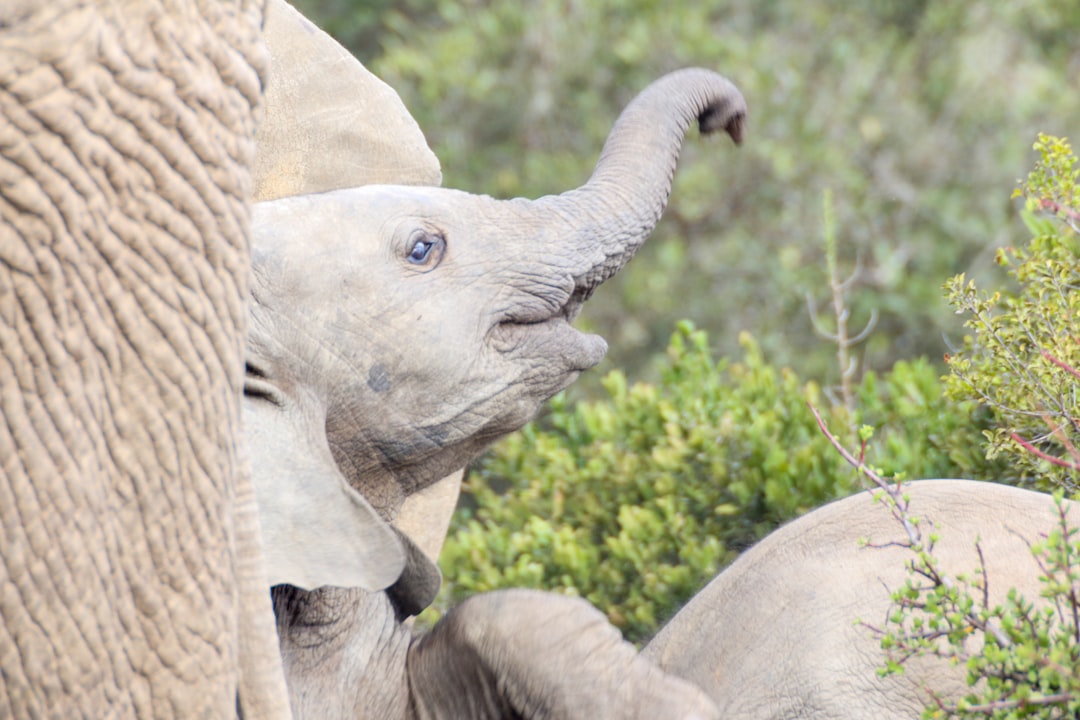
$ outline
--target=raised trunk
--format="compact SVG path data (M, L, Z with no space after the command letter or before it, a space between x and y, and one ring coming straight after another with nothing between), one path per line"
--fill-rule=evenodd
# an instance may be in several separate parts
M615 274L632 256L652 231L666 206L684 135L695 120L704 135L723 129L737 143L741 143L747 104L738 89L727 78L697 67L671 73L652 83L630 103L619 117L606 142L599 161L589 181L579 189L537 200L538 210L565 218L571 228L570 233L581 238L580 247L597 244L596 261L575 278L578 299L585 300L594 288Z

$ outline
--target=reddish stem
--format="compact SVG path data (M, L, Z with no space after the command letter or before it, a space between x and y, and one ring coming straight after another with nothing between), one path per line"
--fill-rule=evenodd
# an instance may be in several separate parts
M1078 379L1080 379L1080 371L1074 368L1070 365L1060 360L1043 349L1040 354L1048 361L1069 373Z
M1024 449L1039 458L1058 466L1076 471L1080 471L1080 464L1075 463L1056 457L1050 455L1040 450L1030 443L1022 439L1017 433L1014 432L1009 436Z

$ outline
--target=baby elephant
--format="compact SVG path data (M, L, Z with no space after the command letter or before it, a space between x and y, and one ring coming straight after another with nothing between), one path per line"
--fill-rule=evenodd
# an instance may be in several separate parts
M494 440L525 425L545 401L599 362L607 349L603 339L574 329L573 321L594 290L629 261L663 212L684 135L692 126L742 139L746 103L733 83L711 71L689 68L662 77L639 94L619 116L589 181L556 197L502 200L445 188L377 184L259 202L252 211L252 295L243 416L258 504L266 571L273 590L280 649L294 716L318 718L588 718L717 717L709 699L685 680L668 676L637 655L595 609L580 599L512 591L475 597L457 608L420 640L403 620L429 604L440 586L440 572L398 521L407 501L466 464Z

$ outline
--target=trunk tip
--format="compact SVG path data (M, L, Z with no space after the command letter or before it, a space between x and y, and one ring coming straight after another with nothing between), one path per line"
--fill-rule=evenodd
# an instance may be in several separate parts
M711 103L698 115L699 130L703 135L708 134L721 130L725 131L737 145L741 145L743 141L746 117L746 106L740 94L733 97L729 96L722 97Z

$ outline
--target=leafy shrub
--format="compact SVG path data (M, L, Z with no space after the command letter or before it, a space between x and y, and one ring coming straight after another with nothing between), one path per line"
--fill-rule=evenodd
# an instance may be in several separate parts
M998 252L998 262L1007 269L1016 287L991 292L981 291L961 274L946 284L948 298L957 311L968 315L966 325L975 332L966 338L963 350L950 359L949 393L952 397L985 403L994 413L994 428L986 433L989 457L1004 456L1021 476L1075 493L1080 460L1075 444L1080 440L1080 377L1075 368L1080 367L1080 179L1076 158L1067 140L1041 135L1034 146L1041 160L1015 195L1026 197L1025 221L1033 236L1026 247L1008 247Z
M557 397L548 416L506 440L467 475L465 509L457 515L441 561L446 581L438 607L449 606L472 594L500 587L538 587L583 596L600 608L631 640L641 642L739 552L779 524L855 488L855 476L820 433L807 401L823 405L823 389L767 362L753 338L743 334L741 362L715 361L706 334L684 321L672 336L659 383L629 385L621 371L610 372L602 381L608 397L572 405ZM886 375L869 374L856 387L859 418L837 405L828 412L831 425L853 427L866 421L884 428L875 439L874 455L884 467L932 477L984 477L993 473L978 451L976 440L982 420L973 402L946 406L935 368L925 361L900 362Z

